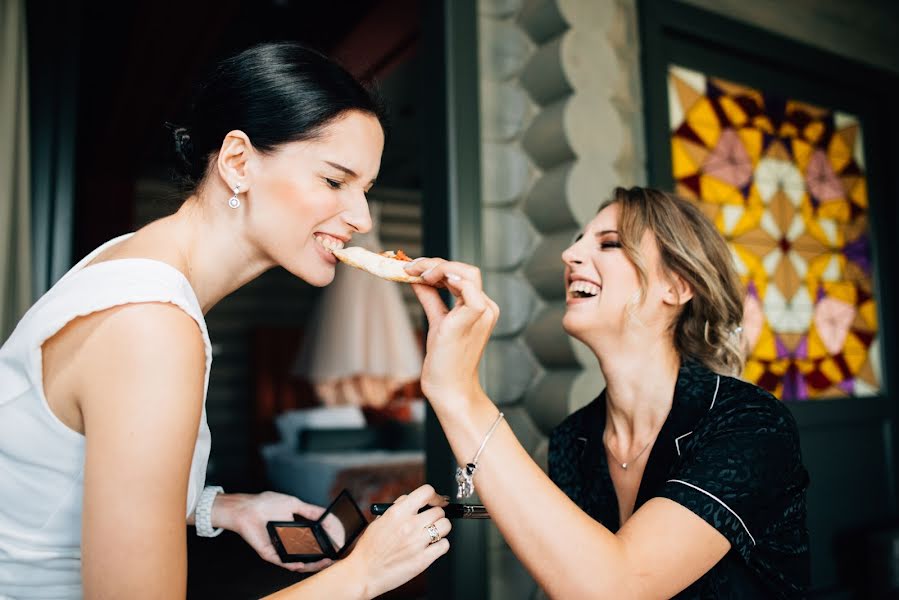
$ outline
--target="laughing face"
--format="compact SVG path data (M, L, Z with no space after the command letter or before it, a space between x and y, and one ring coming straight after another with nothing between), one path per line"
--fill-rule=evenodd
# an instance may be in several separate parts
M620 206L614 202L600 211L562 256L565 266L566 301L567 309L562 324L567 333L588 344L599 337L620 336L626 327L636 321L656 331L664 331L673 317L671 302L671 282L661 273L659 251L652 232L646 229L638 247L648 275L648 284L645 297L641 303L641 287L638 271L621 248L619 233Z
M317 139L285 144L259 161L259 177L255 178L251 193L254 200L247 208L251 211L249 233L256 245L276 263L312 285L325 286L333 280L337 260L330 251L342 247L349 242L353 234L367 232L372 227L366 195L373 184L379 170L384 138L382 127L374 116L353 110L328 125Z

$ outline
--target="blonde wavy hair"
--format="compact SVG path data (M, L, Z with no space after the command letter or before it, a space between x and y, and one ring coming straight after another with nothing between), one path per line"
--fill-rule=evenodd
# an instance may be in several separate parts
M694 203L655 189L634 187L615 189L611 198L600 206L600 210L612 204L618 204L620 209L618 229L622 250L638 271L642 291L638 302L645 298L648 285L647 268L639 247L645 230L654 234L661 256L661 269L666 276L677 275L689 285L693 293L672 323L673 343L681 356L694 359L717 373L739 376L744 367L745 357L741 347L740 329L743 316L743 289L736 272L728 246L713 224Z

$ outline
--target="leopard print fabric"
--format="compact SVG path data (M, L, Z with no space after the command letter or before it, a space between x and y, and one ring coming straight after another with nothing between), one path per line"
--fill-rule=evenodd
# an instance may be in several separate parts
M810 580L809 542L806 521L806 490L810 480L802 462L797 425L787 406L760 388L735 378L717 375L696 362L684 362L679 371L672 408L651 450L635 504L635 512L652 497L668 498L693 511L730 541L732 550L707 573L675 597L679 599L744 598L805 598ZM619 509L602 442L606 416L605 391L598 398L563 421L551 434L549 453L549 477L586 513L615 533L619 528Z

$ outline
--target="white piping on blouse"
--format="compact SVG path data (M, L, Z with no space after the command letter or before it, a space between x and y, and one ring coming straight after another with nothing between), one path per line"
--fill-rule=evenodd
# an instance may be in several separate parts
M711 411L716 401L720 385L720 375L718 375L716 379L716 387L714 392L712 401L708 410ZM692 430L688 432L677 437L675 440L676 449L678 456L681 456L681 451L679 445L679 441L683 438L693 433Z
M675 443L678 456L681 456L681 452L679 446L679 441L683 438L693 433L692 429L691 431L687 432L688 433L683 434L675 439Z
M719 374L717 377L716 383L716 387L711 404L708 410L711 411L711 410L714 406L716 400L720 385L720 380L721 378Z
M729 511L740 523L746 532L753 544L756 545L756 541L739 515L734 511L723 501L712 494L695 485L686 482L681 480L672 479L667 481L670 483L672 482L679 483L694 489L710 497L716 501Z

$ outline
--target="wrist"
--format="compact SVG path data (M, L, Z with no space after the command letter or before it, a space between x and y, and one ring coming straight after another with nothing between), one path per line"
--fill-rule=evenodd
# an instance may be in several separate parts
M368 600L374 596L369 588L370 584L369 577L364 563L364 559L360 559L358 552L353 552L345 558L337 562L327 570L340 572L340 580L345 583L348 593L347 597L362 600Z
M492 403L486 395L479 382L477 381L467 386L455 386L433 390L427 390L426 396L435 411L455 412L462 413L470 408L485 403Z
M449 440L460 467L471 461L486 433L495 421L500 410L482 391L481 392L463 403L458 399L447 398L445 402L438 405L432 405L443 430Z
M239 532L240 528L241 514L241 509L246 503L247 494L218 494L216 497L212 507L211 522L213 527L220 528L235 532Z
M441 422L445 422L452 425L459 426L469 422L475 415L491 413L495 413L496 407L479 384L466 390L445 391L428 397L429 402Z

